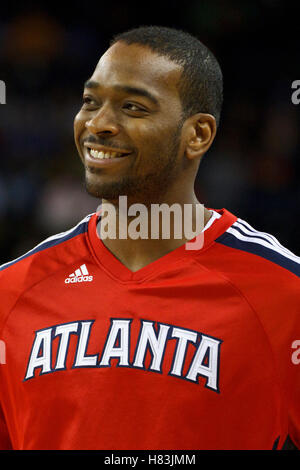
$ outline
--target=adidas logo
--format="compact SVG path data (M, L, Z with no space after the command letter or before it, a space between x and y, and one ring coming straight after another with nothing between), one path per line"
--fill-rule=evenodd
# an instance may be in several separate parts
M76 269L75 272L70 274L69 277L66 278L64 282L67 284L68 283L86 282L90 282L93 281L93 276L89 275L89 273L85 264L84 264L79 267L81 268Z

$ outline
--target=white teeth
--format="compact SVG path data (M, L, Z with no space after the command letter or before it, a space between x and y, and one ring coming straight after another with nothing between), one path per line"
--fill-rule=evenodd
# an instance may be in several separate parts
M122 155L115 152L105 152L105 153L101 151L98 152L98 151L94 149L90 149L90 153L94 158L101 159L107 159L114 158L118 156L120 156Z

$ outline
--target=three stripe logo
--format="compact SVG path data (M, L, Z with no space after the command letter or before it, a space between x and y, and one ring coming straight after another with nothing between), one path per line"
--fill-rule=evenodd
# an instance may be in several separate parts
M64 282L67 284L70 283L85 282L89 282L93 281L93 276L89 274L88 270L85 264L83 264L77 269L66 278Z

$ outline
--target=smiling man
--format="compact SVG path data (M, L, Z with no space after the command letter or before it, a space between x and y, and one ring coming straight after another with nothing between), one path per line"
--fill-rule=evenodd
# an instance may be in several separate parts
M216 58L199 40L184 32L164 27L140 27L115 37L84 86L82 106L74 122L75 143L84 168L87 189L102 205L100 210L88 216L67 232L52 236L24 255L0 267L0 336L6 347L6 363L0 366L0 444L3 448L26 449L283 449L289 441L300 447L299 368L297 359L300 336L299 307L299 258L280 244L274 236L258 231L226 209L204 208L194 194L194 183L200 161L213 142L219 122L222 102L222 74ZM190 205L192 223L196 224L198 207L202 208L202 224L194 237L202 242L196 249L187 249L189 237L175 237L176 212L170 223L170 237L165 237L160 227L156 237L134 238L121 235L131 221L137 203L149 209L158 204L167 207ZM114 225L113 214L117 219L117 237L104 237L104 225ZM126 196L130 210L125 218L121 210L120 198ZM140 223L149 222L147 214Z
M222 73L216 60L207 48L191 37L165 30L170 43L160 44L166 50L158 52L155 42L160 43L154 29L151 45L135 42L130 34L115 39L111 47L101 58L92 76L85 84L82 107L75 120L75 139L78 151L85 166L87 191L105 202L110 201L118 208L117 200L120 195L126 195L129 205L142 203L149 207L155 203L172 205L173 204L200 206L194 194L194 182L200 159L213 142L221 109L222 97ZM152 240L150 236L146 243L142 240L106 240L105 245L129 268L134 272L186 242L185 238ZM202 229L212 214L204 207ZM189 66L184 70L183 64L187 59L186 49L190 51ZM186 41L178 48L180 39ZM143 33L141 28L139 34L142 41ZM188 73L190 86L186 84ZM193 219L197 212L192 211Z

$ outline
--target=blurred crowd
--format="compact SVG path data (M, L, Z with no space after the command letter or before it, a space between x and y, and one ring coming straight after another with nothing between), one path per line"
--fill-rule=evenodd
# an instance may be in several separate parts
M254 9L253 2L244 2L245 8L236 9L231 1L226 7L216 0L201 2L194 1L176 16L176 1L172 18L159 17L159 12L148 20L137 15L131 20L121 7L115 12L111 28L97 29L97 23L89 24L86 18L75 12L72 22L54 12L30 9L10 15L0 21L0 56L1 66L0 79L5 81L7 89L7 103L0 106L0 264L19 256L50 235L69 229L86 215L96 210L99 202L87 194L84 188L83 170L73 139L73 118L81 106L82 84L91 74L101 54L106 50L111 35L141 24L161 24L185 29L196 35L217 55L224 73L224 107L216 140L200 166L195 188L200 201L210 208L226 208L247 221L257 229L271 233L290 249L300 256L299 187L299 123L300 109L291 102L291 82L296 79L294 66L297 44L291 41L281 42L275 26L282 18L281 3L275 1L263 2ZM262 11L271 15L262 18Z

